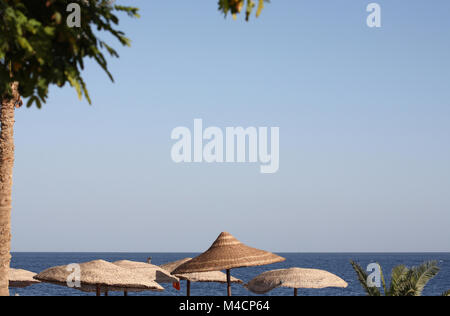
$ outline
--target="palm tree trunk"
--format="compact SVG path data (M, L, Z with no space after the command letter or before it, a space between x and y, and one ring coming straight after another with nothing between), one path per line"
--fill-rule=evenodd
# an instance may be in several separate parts
M13 97L2 97L0 116L1 129L0 136L0 296L9 296L9 271L11 255L10 254L11 228L11 205L12 179L14 159L14 138L13 134L14 122L14 110L17 102L20 100L18 92L18 82L11 84Z

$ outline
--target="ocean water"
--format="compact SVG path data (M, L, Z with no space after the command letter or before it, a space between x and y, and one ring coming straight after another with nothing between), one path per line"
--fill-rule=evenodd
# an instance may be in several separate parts
M287 260L282 263L260 267L245 268L232 270L232 275L246 282L263 272L274 269L295 267L323 269L336 274L348 282L349 286L345 289L331 289L311 290L305 289L299 290L299 295L308 296L356 296L365 295L349 262L351 260L357 261L364 267L371 263L377 262L381 264L385 274L389 276L391 270L395 265L404 264L411 267L429 260L438 260L441 270L437 277L432 280L425 289L424 295L431 296L441 295L445 291L450 289L450 253L404 253L400 254L364 253L281 253ZM53 266L64 265L89 261L99 259L110 261L125 260L132 260L145 262L148 257L152 257L152 263L158 265L188 257L194 257L198 254L188 253L12 253L11 267L18 268L39 272ZM94 295L81 292L77 290L49 284L39 284L23 289L11 289L11 295L30 296L75 296ZM191 295L196 296L222 296L226 294L226 285L210 283L193 283L191 289ZM130 293L130 295L154 295L181 296L185 295L185 284L182 280L181 291L175 290L171 284L161 284L167 289L163 292L147 292L136 294ZM253 294L240 285L232 285L233 295L254 296ZM278 288L268 294L272 296L290 296L294 293L292 289ZM110 293L110 296L122 294L120 293Z

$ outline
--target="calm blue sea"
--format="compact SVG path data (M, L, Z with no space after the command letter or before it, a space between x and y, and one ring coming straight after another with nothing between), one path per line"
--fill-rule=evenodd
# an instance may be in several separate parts
M349 261L354 260L359 262L364 267L373 262L380 262L386 274L396 265L403 264L410 266L418 265L425 261L432 260L439 261L441 270L438 276L430 282L425 290L424 295L439 295L450 288L450 253L416 253L386 254L376 253L372 254L350 253L286 253L280 255L288 259L283 263L260 267L238 269L232 270L232 275L247 282L259 274L268 270L292 267L315 268L327 270L338 275L349 283L349 288L343 289L300 290L299 295L309 296L314 295L351 296L364 295ZM198 254L178 253L13 253L11 267L39 272L53 266L84 262L99 259L110 261L125 260L145 261L149 257L153 258L152 263L158 265L187 257L194 257ZM48 284L41 284L22 289L11 289L11 295L18 294L22 296L74 296L93 295L80 292L76 290ZM226 285L210 283L198 283L192 285L191 293L195 296L221 296L226 294ZM177 291L169 284L162 284L167 290L161 293L149 292L129 295L156 295L179 296L185 294L185 285L183 282L181 291ZM239 285L233 285L233 295L254 295ZM290 296L294 292L289 289L276 289L269 295L284 296Z

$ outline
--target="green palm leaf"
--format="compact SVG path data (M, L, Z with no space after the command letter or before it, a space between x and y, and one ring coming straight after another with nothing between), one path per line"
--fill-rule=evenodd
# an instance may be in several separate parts
M414 267L411 269L412 273L412 277L411 279L413 283L413 287L416 296L421 296L424 289L428 282L432 279L439 273L440 269L438 265L437 261L429 261L417 267Z
M399 266L394 267L391 274L391 282L389 292L389 296L404 296L406 292L408 287L406 283L407 283L407 275L409 271L407 267L403 265L399 265Z
M391 283L388 290L383 272L380 265L381 280L385 296L421 296L425 287L431 279L433 279L440 271L437 261L430 261L424 263L420 266L409 268L404 265L400 265L393 268L391 275ZM363 288L369 296L381 296L382 294L378 288L370 287L368 283L368 274L362 267L353 261L350 261L353 267ZM444 296L450 296L450 290L442 294Z
M380 269L380 275L383 288L385 295L385 296L389 296L389 291L388 293L386 283L382 267L381 266L379 263L377 263Z
M358 280L368 296L381 296L381 293L379 289L375 287L371 287L369 286L367 281L368 279L368 275L366 271L357 263L353 261L350 262L358 277Z

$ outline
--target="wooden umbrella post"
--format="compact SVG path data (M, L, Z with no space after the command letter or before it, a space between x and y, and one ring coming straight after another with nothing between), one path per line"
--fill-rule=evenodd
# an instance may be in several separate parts
M232 296L231 289L231 273L230 269L228 269L226 270L227 278L227 293L228 297L231 297Z
M298 296L298 290L296 287L294 290L294 296Z
M187 297L190 297L191 295L191 281L187 280L187 286L186 284L187 288Z
M105 295L106 297L109 296L109 293L107 289L105 292Z
M101 296L101 290L100 285L97 285L96 288L96 296Z
M128 295L128 291L124 291L124 296L127 297Z

